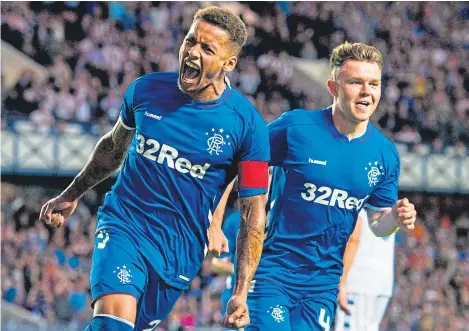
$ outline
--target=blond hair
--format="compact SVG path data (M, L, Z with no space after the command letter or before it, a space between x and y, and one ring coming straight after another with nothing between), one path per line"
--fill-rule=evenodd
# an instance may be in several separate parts
M354 43L344 42L338 46L333 49L330 59L331 74L334 81L347 60L358 60L374 62L379 66L381 71L383 67L383 58L381 52L376 48L372 46L361 43Z

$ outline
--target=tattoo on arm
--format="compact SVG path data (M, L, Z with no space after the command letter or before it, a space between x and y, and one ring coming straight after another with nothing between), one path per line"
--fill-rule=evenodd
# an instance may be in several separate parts
M236 267L236 280L234 293L238 295L247 296L251 281L255 273L262 253L264 238L264 234L266 218L265 211L265 194L256 196L240 198L241 219L240 226L237 238L237 247L236 252L237 256Z
M133 130L128 130L118 121L112 130L103 136L98 142L93 152L86 165L69 186L62 193L63 196L69 196L74 199L78 199L88 190L110 176L115 171L119 168L127 152L135 131Z

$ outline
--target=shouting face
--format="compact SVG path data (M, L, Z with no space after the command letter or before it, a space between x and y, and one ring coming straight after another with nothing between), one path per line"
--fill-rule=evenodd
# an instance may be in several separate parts
M224 90L224 77L226 73L232 71L236 65L237 59L229 34L222 28L200 20L196 20L192 25L181 46L179 53L179 60L180 64L179 75L179 88L188 94L195 100L212 100L218 98Z

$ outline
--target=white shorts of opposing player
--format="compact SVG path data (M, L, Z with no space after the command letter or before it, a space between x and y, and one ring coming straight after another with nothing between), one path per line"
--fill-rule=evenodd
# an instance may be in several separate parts
M349 305L351 312L350 314L346 314L340 307L337 310L334 331L379 331L379 327L388 305L390 297L386 296L378 296L370 294L365 294L349 293L348 296Z

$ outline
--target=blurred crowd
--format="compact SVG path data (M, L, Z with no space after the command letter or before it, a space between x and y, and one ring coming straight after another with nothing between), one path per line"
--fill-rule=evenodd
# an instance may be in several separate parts
M248 97L269 123L283 112L298 107L313 109L329 106L331 99L324 91L311 90L297 82L291 56L307 59L327 59L334 47L346 40L372 44L383 52L385 59L382 102L373 120L392 139L413 149L442 153L455 150L460 156L469 152L469 137L469 4L465 2L362 2L354 3L328 2L241 2L228 5L247 22L248 40L237 69L229 75L232 83ZM106 129L117 119L124 90L136 77L152 71L178 71L178 48L190 26L194 12L202 5L195 2L72 2L7 2L2 5L2 39L47 68L49 75L43 83L30 71L25 71L15 86L2 91L3 118L28 117L42 130L60 127L60 123L75 121Z
M415 204L419 214L415 231L404 233L400 230L396 235L395 280L393 296L381 326L380 330L389 331L448 331L468 331L469 315L469 202L466 196L441 195L437 196L425 196L421 194L410 194L409 197Z
M91 317L89 279L91 257L96 219L95 213L102 198L92 191L84 196L77 210L63 228L54 230L37 221L40 205L58 192L38 186L20 186L2 182L1 193L1 247L2 251L1 272L2 299L19 305L52 321L57 321L71 329L83 327ZM448 330L459 331L467 330L469 319L469 212L469 202L464 196L409 194L419 213L417 229L412 233L398 232L396 239L395 280L394 295L382 324L382 331L444 331ZM163 322L158 330L191 330L196 327L219 326L222 318L220 296L226 282L225 276L218 276L212 272L209 261L205 261L198 275L176 305L167 321Z

